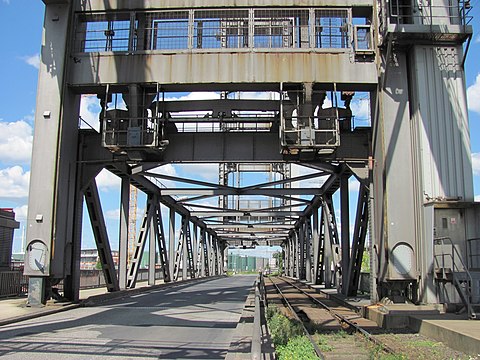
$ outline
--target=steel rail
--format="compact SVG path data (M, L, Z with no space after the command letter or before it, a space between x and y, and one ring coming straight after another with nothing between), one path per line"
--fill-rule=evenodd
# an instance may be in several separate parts
M305 334L311 343L315 351L315 352L320 359L325 360L325 356L323 354L315 341L308 331L303 323L303 322L299 317L294 309L283 293L275 282L270 278L270 280L276 289L276 290L280 296L281 296L284 303L287 307L296 321L298 321L301 326Z
M290 281L282 277L281 279L305 295L315 303L319 305L326 310L341 324L346 324L355 330L355 332L362 334L367 340L381 347L386 352L392 354L396 354L396 351L387 345L383 343L377 339L371 334L360 326L338 313L333 310L327 305L310 294L306 292ZM334 300L330 300L334 302Z

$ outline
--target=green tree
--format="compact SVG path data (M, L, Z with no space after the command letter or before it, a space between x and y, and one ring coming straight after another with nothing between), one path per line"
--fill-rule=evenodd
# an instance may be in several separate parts
M276 263L279 270L279 272L281 272L283 268L283 259L282 252L276 252L272 255L275 260L276 258Z

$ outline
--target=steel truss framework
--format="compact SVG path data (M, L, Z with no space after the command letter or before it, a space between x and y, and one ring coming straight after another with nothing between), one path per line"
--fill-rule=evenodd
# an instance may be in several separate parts
M301 9L291 0L281 9L275 0L233 0L207 2L139 1L133 10L127 1L113 6L102 0L81 1L45 0L46 13L35 132L25 274L31 275L30 303L44 302L52 286L63 280L66 299L78 300L80 251L83 208L86 204L109 291L135 287L141 258L149 242L149 282L154 284L158 273L167 281L223 274L227 246L282 245L285 272L293 277L337 287L346 295L356 294L367 233L371 236L372 277L378 286L399 294L418 285L424 301L435 302L429 264L434 260L428 249L433 232L431 199L474 199L468 148L468 125L464 95L462 43L472 35L462 1L456 10L422 15L402 23L382 1L377 15L373 1L357 0L321 9L315 0L302 1ZM95 178L103 168L122 178L120 201L119 266L115 270ZM146 194L145 212L128 268L129 186ZM219 182L168 175L160 170L167 164L220 163ZM77 123L82 94L96 96L101 107L99 131L80 128ZM355 109L349 106L357 91L367 93L372 128L355 126ZM437 89L450 104L449 111L433 115L424 111L438 107L425 85L429 80L447 85ZM274 175L269 181L244 184L228 180L231 175L267 170ZM349 181L354 176L360 183L356 214L349 213ZM216 99L173 99L175 92L216 93ZM291 164L309 167L311 173L294 175L286 168ZM241 98L244 92L269 94L262 98ZM437 170L433 175L424 172L424 162ZM447 131L454 141L440 144ZM443 128L437 129L436 117L442 117ZM425 11L438 11L436 4ZM351 235L350 220L355 224ZM116 106L119 97L123 106ZM447 175L456 172L456 179Z

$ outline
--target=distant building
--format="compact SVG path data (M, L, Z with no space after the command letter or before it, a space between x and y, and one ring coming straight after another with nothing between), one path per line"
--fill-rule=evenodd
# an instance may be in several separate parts
M97 269L97 265L99 262L98 249L81 249L80 270L92 270ZM117 269L118 263L119 253L116 249L111 251L112 255L114 264Z
M15 219L15 214L12 209L2 208L0 211L0 271L5 270L11 270L11 261L13 241L14 229L18 229L20 224Z
M24 258L25 254L23 253L12 253L11 258L11 268L14 270L23 270L24 266Z
M265 270L268 264L268 260L267 258L247 256L246 255L228 254L228 270L236 272L254 272L262 270Z

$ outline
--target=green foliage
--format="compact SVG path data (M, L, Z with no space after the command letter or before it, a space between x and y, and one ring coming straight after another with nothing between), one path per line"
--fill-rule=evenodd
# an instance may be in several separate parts
M308 360L319 359L316 355L313 347L309 340L306 336L296 336L288 341L287 345L281 345L276 348L276 352L279 360L290 360L297 359Z
M285 316L274 306L269 306L267 309L266 316L272 340L275 346L286 345L290 339L296 336L302 335L303 331L300 324L295 321L289 319Z
M370 273L370 254L368 250L369 249L365 249L363 253L361 268L361 272Z
M409 358L402 354L388 354L384 353L382 348L378 345L379 346L374 346L370 351L369 358L373 360L406 360Z
M330 335L315 333L314 336L314 338L317 344L321 351L326 352L332 351L335 348L329 344L329 337Z
M97 262L95 266L95 269L98 270L102 270L102 265L100 261L101 260L97 260Z
M276 263L279 270L279 272L280 274L283 268L283 259L282 252L277 252L272 254L273 258L276 259Z

